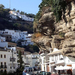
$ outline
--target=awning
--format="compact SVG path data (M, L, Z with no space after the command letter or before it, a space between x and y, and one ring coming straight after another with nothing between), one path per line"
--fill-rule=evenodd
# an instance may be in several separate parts
M72 67L68 66L64 66L64 70L72 69Z
M63 70L63 66L59 66L61 67L56 67L55 70Z
M64 65L65 64L64 60L61 60L57 62L56 65Z
M56 67L55 70L65 70L72 69L72 67L68 66L59 66L61 67Z
M59 50L48 54L46 55L53 56L51 55L61 54L63 50Z
M51 61L50 64L54 64L55 62L56 61Z

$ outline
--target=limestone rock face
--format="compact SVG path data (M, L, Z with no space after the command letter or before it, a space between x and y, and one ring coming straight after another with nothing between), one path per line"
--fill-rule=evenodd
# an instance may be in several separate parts
M53 34L54 28L55 30L54 25L54 19L53 12L49 12L51 13L45 13L41 18L39 21L39 23L38 27L41 33L45 35L49 35L48 36Z
M52 39L51 44L52 49L56 48L61 49L62 48L62 44L61 40L65 40L63 39L65 38L58 35L54 35Z
M67 11L66 14L66 19L67 23L62 19L60 22L56 23L55 22L55 17L53 16L53 12L51 12L51 11L47 13L48 12L44 13L44 14L39 21L38 25L36 29L39 29L39 32L43 35L40 37L34 38L34 40L33 41L38 45L40 50L44 50L48 51L50 48L54 49L55 48L62 49L63 50L62 54L65 55L72 57L75 57L75 53L74 55L75 51L75 5L72 1L71 5L71 9L70 14L69 16Z
M51 46L50 41L52 40L47 36L43 36L41 37L35 38L34 41L38 46L41 51L43 50L48 51L49 51L49 49Z

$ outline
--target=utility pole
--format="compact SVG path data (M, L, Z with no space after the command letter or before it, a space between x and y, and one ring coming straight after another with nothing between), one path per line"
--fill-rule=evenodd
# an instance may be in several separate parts
M13 48L12 51L12 74L13 72L13 60L14 62L13 55Z

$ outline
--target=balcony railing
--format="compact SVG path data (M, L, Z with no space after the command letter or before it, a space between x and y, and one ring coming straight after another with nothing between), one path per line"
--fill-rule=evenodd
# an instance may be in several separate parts
M7 65L4 65L4 68L7 68Z
M15 62L15 58L10 58L11 63L12 62Z
M0 68L7 68L7 65L0 65Z
M0 68L3 68L3 65L1 65Z

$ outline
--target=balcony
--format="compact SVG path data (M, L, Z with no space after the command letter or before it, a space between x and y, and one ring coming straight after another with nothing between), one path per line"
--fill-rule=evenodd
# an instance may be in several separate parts
M7 68L7 65L1 65L0 68Z
M5 68L7 68L7 65L2 66Z
M10 58L11 63L12 62L15 62L15 58Z
M0 65L0 68L3 68L3 65Z

